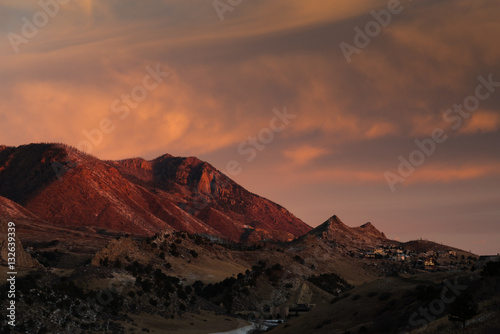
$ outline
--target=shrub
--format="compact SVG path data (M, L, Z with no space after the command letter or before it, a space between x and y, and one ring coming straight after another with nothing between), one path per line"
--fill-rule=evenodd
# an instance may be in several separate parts
M305 260L301 257L299 255L295 255L294 258L295 261L303 265L305 264Z
M171 250L170 252L172 256L177 257L181 256L180 255L179 252L178 252L175 250Z
M283 268L281 264L279 263L274 264L271 268L274 270L279 270L279 271L283 270Z
M182 300L186 300L188 297L185 291L180 288L177 291L177 296Z

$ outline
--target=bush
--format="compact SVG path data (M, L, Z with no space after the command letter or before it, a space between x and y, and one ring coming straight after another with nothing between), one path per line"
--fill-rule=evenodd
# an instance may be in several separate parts
M204 243L204 239L201 237L197 235L194 238L195 243L196 245L200 245Z
M170 251L170 252L172 256L177 257L181 256L180 255L178 251L173 249Z
M301 257L299 255L295 255L294 258L295 261L303 265L305 264L305 260Z
M148 279L146 279L141 282L141 284L142 290L147 293L149 293L151 290L153 286L153 283Z
M274 270L279 270L279 271L283 270L283 268L281 264L279 263L274 264L271 268Z
M187 300L188 296L185 291L180 288L177 291L177 295L179 298L179 299L183 300Z

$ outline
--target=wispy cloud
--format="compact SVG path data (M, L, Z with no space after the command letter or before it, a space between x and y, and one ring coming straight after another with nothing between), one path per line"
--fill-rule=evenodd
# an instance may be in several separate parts
M321 148L306 145L294 149L285 151L284 154L287 158L291 160L293 164L300 165L304 165L309 163L315 159L319 157L329 153L329 151Z

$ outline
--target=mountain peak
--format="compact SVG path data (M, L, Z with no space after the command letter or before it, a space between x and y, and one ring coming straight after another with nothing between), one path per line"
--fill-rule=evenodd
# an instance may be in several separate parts
M346 247L349 249L364 249L378 244L382 239L386 239L385 235L377 229L372 223L367 223L359 227L350 227L345 224L335 215L334 215L322 224L318 226L308 233L309 235L313 235L321 239L329 241L339 246Z
M340 219L338 216L334 215L330 217L324 224L330 224L345 225Z
M371 222L367 222L359 227L361 229L377 237L384 238L386 238L385 234L376 228Z
M194 157L175 157L167 153L150 161L140 158L125 159L118 161L101 160L64 144L30 144L17 147L7 147L0 149L0 195L18 204L44 221L67 228L91 227L140 235L150 235L163 231L180 230L192 233L205 233L239 242L266 239L287 241L307 233L311 228L284 208L273 202L249 192L207 162Z
M344 232L351 229L346 225L335 215L333 215L326 221L309 232L309 234L315 235L321 238L330 239L331 236L336 236L340 230Z

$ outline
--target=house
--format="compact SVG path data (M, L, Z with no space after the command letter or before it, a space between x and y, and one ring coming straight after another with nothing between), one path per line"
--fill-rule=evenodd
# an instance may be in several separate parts
M435 265L434 258L430 257L426 257L424 260L424 266L427 267L431 267Z
M400 253L399 253L394 256L394 257L396 261L404 261L406 260L406 256L404 254Z
M373 252L376 257L378 256L385 257L387 254L383 248L376 248L378 249L374 249Z
M364 257L367 258L375 258L375 254L372 252L368 252L364 254Z

